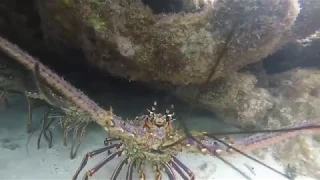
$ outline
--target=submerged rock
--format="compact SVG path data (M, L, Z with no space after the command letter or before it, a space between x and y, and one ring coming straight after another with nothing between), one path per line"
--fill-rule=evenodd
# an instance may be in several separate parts
M148 1L128 0L91 1L83 0L60 0L58 1L38 1L38 8L42 22L41 26L49 44L67 44L68 46L81 48L85 54L88 61L105 72L132 80L145 82L151 86L157 83L158 88L171 92L181 99L188 100L192 99L200 88L203 93L200 98L200 104L213 111L226 121L245 127L259 126L263 124L263 120L275 105L277 99L273 97L268 88L256 86L266 75L253 74L252 70L237 72L245 66L256 62L280 49L284 45L292 41L309 35L320 27L318 20L310 21L318 12L320 5L318 1L309 0L301 3L301 10L297 0L273 0L259 1L235 0L195 1L190 0L168 1L171 8L156 9L156 3ZM206 81L215 65L217 68L207 87L203 89L199 85ZM310 29L302 28L310 25Z
M229 123L244 127L251 127L256 125L257 120L264 118L268 112L268 110L272 108L274 100L270 94L266 89L256 87L257 81L256 77L249 72L243 72L239 73L235 73L229 77L221 78L211 84L207 85L206 89L201 89L201 95L198 102L208 109L216 113L220 118ZM180 86L173 90L174 94L179 97L183 99L188 101L195 97L200 89L195 85L189 85L185 86ZM187 99L188 96L191 99Z
M295 0L267 0L263 1L231 0L201 1L181 0L180 10L175 13L156 13L139 0L115 0L103 1L95 0L91 1L83 0L59 0L57 1L39 1L38 5L41 19L41 24L43 31L50 42L59 46L61 43L79 47L83 50L89 62L106 72L133 80L148 82L156 81L161 82L166 82L177 85L182 85L192 83L198 84L204 82L214 65L219 62L219 68L212 81L239 69L246 65L260 60L273 52L292 39L289 32L299 14L299 3Z
M145 82L151 86L158 85L182 99L190 100L199 89L204 92L200 99L200 104L215 112L226 121L243 126L257 126L256 122L263 118L274 105L275 100L266 88L257 86L266 75L259 75L251 70L238 72L242 68L273 53L284 45L298 38L304 38L320 28L320 21L316 18L320 11L320 1L312 0L306 0L302 2L295 0L251 0L183 0L158 2L146 0L80 0L34 1L30 0L28 11L21 11L21 16L35 13L30 8L34 7L40 18L39 28L48 47L55 51L64 51L64 48L81 48L90 63L107 73L133 80ZM7 22L8 27L13 27L16 35L28 25L11 26L17 17L13 15L7 15L4 22ZM13 4L19 4L20 0L5 1L0 5L0 9L6 7L14 13L19 12ZM203 89L199 85L206 81L214 66L217 68L207 87ZM70 61L77 62L79 58L70 58ZM24 37L34 37L30 35Z
M294 123L298 121L315 119L320 117L320 113L318 110L320 107L320 69L316 68L312 68L307 69L297 68L283 73L272 76L269 80L269 85L273 87L268 88L272 94L275 100L274 108L270 110L266 118L266 122L271 121L276 121L280 122L279 126L288 125Z

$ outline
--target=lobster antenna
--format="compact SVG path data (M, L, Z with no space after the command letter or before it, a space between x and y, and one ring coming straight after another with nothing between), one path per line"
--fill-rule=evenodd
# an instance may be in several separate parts
M65 103L57 97L54 97L53 93L52 93L51 89L48 88L50 87L45 86L40 74L39 64L37 63L36 63L32 72L33 73L33 77L38 91L44 98L45 101L50 105L54 107L61 107L65 106Z
M171 109L166 109L166 113L165 111L166 117L166 122L170 123L174 121L175 120L174 115L175 117L174 106L175 105L171 105L170 108Z
M187 138L191 138L195 141L200 145L201 143L201 146L206 147L202 143L192 136L185 122L190 116L195 104L196 104L202 93L202 92L215 74L223 58L227 52L229 44L237 27L238 21L236 21L233 25L231 30L227 36L225 43L220 52L218 55L216 63L214 65L211 70L209 75L204 83L202 83L196 95L193 100L189 103L189 110L186 118L181 118L184 119L179 121L185 134L186 134ZM245 178L247 179L251 179L246 174L229 162L220 156L216 153L212 152L213 153L222 161L240 174ZM206 148L206 149L210 151L210 149Z
M286 178L290 179L291 178L286 175L287 174L282 173L279 171L266 164L259 160L258 159L254 158L251 156L236 148L221 140L214 136L207 136L210 137L219 142L223 144L227 147L246 157L258 163L267 168L280 175L285 177Z
M149 116L152 117L153 117L157 110L157 103L155 100L152 106L150 111L148 108Z
M316 129L320 129L320 125L311 125L307 126L299 127L286 128L270 130L259 130L247 131L229 132L223 132L209 133L208 136L217 136L224 135L241 134L247 134L264 133L271 133L286 132L297 131L301 130Z

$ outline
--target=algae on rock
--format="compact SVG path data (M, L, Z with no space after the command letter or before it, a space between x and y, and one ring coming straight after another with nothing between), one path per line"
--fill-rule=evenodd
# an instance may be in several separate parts
M310 120L319 119L320 115L319 109L320 107L320 68L298 68L270 77L270 81L271 87L269 89L275 100L274 106L263 120L262 125L269 125L269 127L273 129L293 124L297 122ZM285 165L288 164L294 165L297 169L298 173L319 179L320 175L318 170L320 167L320 160L317 156L320 145L315 136L308 134L310 135L300 135L295 138L289 139L282 143L271 146L275 156L279 162Z
M265 89L256 87L257 80L255 76L248 72L241 72L239 73L235 73L227 77L220 78L213 83L209 84L206 89L201 91L202 92L198 102L202 105L217 114L221 119L229 123L248 128L253 126L257 126L258 120L264 117L273 106L273 100L269 92ZM173 90L173 94L182 99L189 101L188 97L193 98L199 90L197 85L189 85L185 86L180 86Z
M261 1L255 0L251 1L243 0L219 0L204 5L202 9L191 13L184 13L191 11L185 9L175 14L156 14L139 0L114 0L106 1L90 0L44 1L39 2L40 15L43 19L43 30L50 37L57 37L53 39L66 39L69 43L77 45L84 51L88 60L103 70L114 75L145 82L160 81L178 85L193 83L198 84L205 80L214 64L218 61L217 57L225 43L227 34L233 33L232 38L228 45L228 50L213 80L226 75L231 72L237 70L246 65L259 60L273 52L288 41L283 38L292 26L299 13L299 6L297 0L269 0ZM69 41L70 37L74 41Z

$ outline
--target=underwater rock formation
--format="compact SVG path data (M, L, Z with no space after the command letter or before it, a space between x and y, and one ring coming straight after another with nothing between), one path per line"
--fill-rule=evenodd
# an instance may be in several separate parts
M223 79L215 81L216 84L209 85L200 97L199 102L205 107L216 113L223 120L241 127L250 129L251 128L276 129L293 124L301 121L319 119L320 115L319 109L320 107L320 68L297 68L277 74L271 75L264 73L261 67L262 63L258 63L253 67L247 69L247 71L236 73L224 80ZM320 166L318 156L320 144L319 136L302 135L296 138L289 139L282 143L267 148L273 151L276 159L285 166L289 164L295 167L299 175L307 175L319 179L320 175L317 170ZM187 94L194 96L198 90L196 86L188 85L183 87L181 86L175 89L170 89L176 95L186 100ZM254 154L261 155L267 151L259 150ZM316 138L319 141L311 141Z
M290 71L274 75L264 75L262 80L256 78L256 76L248 72L235 73L226 80L222 79L207 87L207 88L200 97L199 102L207 108L215 113L222 119L227 122L244 127L254 127L277 128L292 123L303 120L319 118L320 116L317 110L320 108L320 69L295 69ZM174 94L186 100L187 95L193 96L197 91L197 87L189 85L190 86L179 87L173 90Z
M258 81L256 77L252 73L248 72L238 72L240 73L235 73L230 76L224 78L220 78L206 87L206 89L201 89L201 95L198 102L206 108L216 113L219 117L225 121L239 126L246 127L251 127L256 124L257 120L263 118L273 106L273 99L269 92L265 89L256 87ZM188 97L193 98L200 89L195 85L188 85L186 86L180 86L175 89L171 90L175 95L189 102L192 99L185 99Z
M165 89L183 99L187 100L192 99L200 84L205 81L213 67L218 64L218 68L204 92L200 100L200 104L215 112L229 122L243 126L256 126L257 119L263 119L275 102L269 91L264 87L257 86L267 75L258 74L252 70L236 72L244 67L260 60L278 50L289 42L304 38L320 28L320 1L314 0L306 0L302 1L292 0L180 0L159 2L147 0L91 0L23 1L28 8L24 9L16 6L21 0L7 0L0 3L0 10L4 15L0 20L0 27L6 27L6 31L0 28L0 33L7 34L14 28L13 34L23 34L25 44L29 44L36 37L41 36L49 49L56 52L63 51L67 48L80 48L84 53L88 61L106 73L138 81L145 82L150 85L160 84L160 89ZM78 62L79 58L70 58L70 61ZM161 84L165 82L168 86Z
M248 64L258 61L275 51L292 38L287 35L299 14L299 3L295 0L275 0L255 1L239 0L195 1L185 0L177 13L155 13L143 3L137 0L86 1L60 0L58 1L39 1L38 6L41 19L42 30L53 44L66 44L79 47L84 51L88 60L106 72L133 80L146 82L155 81L167 82L177 85L203 82L209 74L211 69L217 62L223 47L227 45L227 50L213 80L237 70Z
M319 109L320 107L320 68L298 68L289 71L271 76L269 80L269 86L268 90L274 98L274 104L262 121L262 126L272 128L280 127L298 122L304 120L308 120L319 119L320 115ZM311 141L318 136L301 135L293 139L287 140L283 143L275 145L272 149L276 152L275 155L279 162L285 165L289 164L295 166L299 174L307 175L316 179L320 179L320 173L316 169L320 169L319 159L317 156L320 146L319 141Z
M280 74L274 75L269 79L269 91L275 99L274 107L268 113L265 119L267 123L274 121L278 121L280 123L277 127L290 124L298 121L305 120L309 120L315 119L320 117L320 113L318 110L320 107L320 70L315 68L313 69L310 68L308 69L297 68Z
M51 44L67 44L72 47L77 46L82 49L86 56L87 60L104 71L114 75L138 81L160 84L164 81L168 86L159 87L171 92L180 98L186 100L192 99L200 84L205 81L213 67L219 63L217 71L211 79L212 83L208 85L200 99L200 104L213 111L226 121L245 127L256 126L257 120L263 119L274 104L274 99L266 89L254 87L257 82L256 77L249 72L235 72L247 65L256 62L280 49L284 45L294 40L307 36L320 28L319 20L311 21L313 15L317 15L320 3L312 0L303 2L301 11L297 0L290 0L280 1L276 0L258 1L237 0L199 1L179 1L184 3L178 8L173 5L173 11L156 12L151 3L148 9L145 1L128 0L112 1L70 1L42 1L38 3L42 29ZM310 29L302 28L311 25Z

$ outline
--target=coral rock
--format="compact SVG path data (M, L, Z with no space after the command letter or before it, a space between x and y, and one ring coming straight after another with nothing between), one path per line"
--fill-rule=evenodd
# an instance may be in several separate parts
M227 75L231 72L237 70L246 65L257 61L270 54L284 44L283 37L290 29L294 23L299 13L299 3L295 0L255 0L251 1L243 0L189 1L185 0L181 9L178 13L156 14L139 0L115 0L103 1L95 0L91 1L83 0L59 0L57 1L39 1L38 5L44 33L55 43L68 43L82 48L90 62L105 71L115 75L145 82L156 81L167 82L178 85L203 82L209 74L211 69L217 62L223 47L227 45L227 50L216 74L211 80Z

